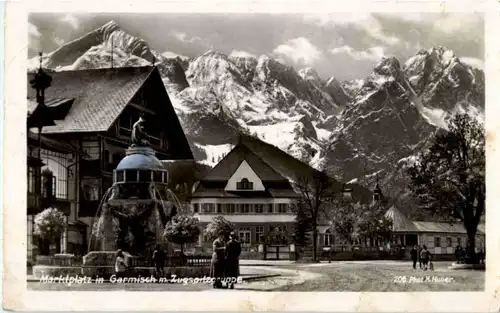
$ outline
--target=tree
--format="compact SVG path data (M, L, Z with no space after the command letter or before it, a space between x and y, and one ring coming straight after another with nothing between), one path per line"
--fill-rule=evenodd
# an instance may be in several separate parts
M331 199L334 194L332 181L330 179L324 172L317 172L310 176L304 176L299 178L295 184L296 188L298 189L302 196L303 205L301 209L305 210L303 215L309 218L312 231L313 257L313 260L317 260L317 251L318 225L321 218L324 218L327 207L330 202L331 205Z
M356 237L355 230L358 217L359 207L360 205L351 201L347 201L341 198L334 198L332 202L332 206L334 209L332 213L329 217L331 225L339 237L350 244L353 244L355 237Z
M311 224L311 220L307 213L308 213L304 208L304 204L302 200L299 200L295 206L294 205L295 220L293 232L293 240L297 245L301 246L305 246L310 244L309 231L310 233L312 229Z
M435 214L462 221L467 232L468 239L467 254L467 262L475 262L475 237L480 220L485 211L485 146L483 125L465 114L459 114L450 120L447 130L435 135L429 149L420 154L416 162L407 170L411 180L409 187L423 209L431 210Z
M164 232L164 238L168 241L177 244L181 245L181 252L183 255L183 248L186 243L193 243L197 242L200 234L199 221L198 219L189 215L183 214L181 215L175 215L171 220L167 222Z
M208 224L204 230L204 236L206 240L211 241L217 238L220 233L222 233L226 236L228 236L235 228L234 224L227 220L222 216L217 216L215 217L214 217L212 222Z
M386 217L387 208L386 206L375 202L371 204L360 204L357 210L356 209L358 217L355 228L355 237L362 242L373 239L381 239L385 242L387 242L391 239L392 233L392 220Z
M36 215L34 221L34 234L40 237L41 239L46 240L51 244L57 244L57 240L59 240L63 231L64 231L66 223L66 219L63 213L55 208L47 208L41 212Z

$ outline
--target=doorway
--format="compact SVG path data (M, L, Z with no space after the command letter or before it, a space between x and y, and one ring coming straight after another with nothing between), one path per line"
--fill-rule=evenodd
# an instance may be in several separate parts
M411 246L418 245L418 235L412 234L406 234L404 240L405 238L405 242L406 246Z

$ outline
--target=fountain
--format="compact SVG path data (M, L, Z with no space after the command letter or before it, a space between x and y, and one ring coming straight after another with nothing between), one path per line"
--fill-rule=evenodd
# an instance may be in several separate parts
M89 252L84 258L84 265L112 265L114 260L114 254L119 248L132 260L149 260L155 245L160 244L167 248L162 239L165 226L169 219L176 214L180 205L179 201L173 192L167 188L168 174L163 165L155 156L155 152L150 146L143 128L144 119L140 118L133 126L132 135L132 145L126 150L126 155L120 162L113 173L113 185L104 194L99 205L89 244Z
M170 245L163 240L163 234L166 223L176 214L181 205L174 193L167 188L168 174L163 165L155 156L155 152L150 146L143 128L143 121L141 117L133 126L132 137L132 145L126 150L126 155L119 163L113 173L113 185L104 193L98 208L89 243L89 252L83 258L83 265L74 264L72 256L62 261L58 259L48 264L38 264L33 267L33 275L39 278L44 275L55 276L63 275L76 276L82 275L86 277L101 278L111 277L114 273L115 254L119 248L123 251L130 269L129 275L145 277L154 273L154 269L151 265L151 255L156 244L161 244L169 256L168 261L164 270L167 277L173 275L177 277L201 277L209 274L209 258L190 264L184 261L184 256L179 256L172 253Z

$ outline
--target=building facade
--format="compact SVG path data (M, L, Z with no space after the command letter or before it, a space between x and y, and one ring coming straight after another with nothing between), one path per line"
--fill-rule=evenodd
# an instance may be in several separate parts
M242 246L246 249L256 249L259 244L270 243L272 234L283 233L289 234L292 230L295 217L293 207L300 195L294 191L289 181L272 168L262 159L241 143L239 144L219 163L212 170L197 186L192 196L191 202L195 216L199 218L202 229L217 216L221 216L234 224ZM204 243L203 236L200 236L200 244L210 246L212 242ZM274 242L285 244L286 239L282 238L284 242Z
M390 217L393 221L393 243L410 249L415 245L421 246L425 245L431 253L438 256L449 255L454 255L456 246L460 245L465 248L467 241L467 233L462 223L437 222L419 221L413 221L409 219L399 210L394 205L387 211L386 216ZM477 251L485 249L485 232L484 225L479 225L475 240Z
M203 229L216 216L221 216L235 224L237 234L245 247L251 250L256 250L259 245L285 245L291 243L295 223L296 211L294 207L302 195L294 184L304 178L310 179L320 173L307 164L294 158L276 147L251 136L240 135L235 146L195 187L191 200L194 213L199 219ZM333 192L349 191L348 195L358 201L369 201L372 196L370 190L358 185L351 185L347 186L329 177ZM328 228L327 220L319 228L318 242L329 244L333 242L333 236L324 235ZM206 247L212 245L200 236L200 244Z
M65 252L85 255L101 198L111 186L113 169L125 155L125 151L131 143L132 126L141 116L145 121L146 132L149 136L149 142L160 160L192 160L193 156L184 133L160 76L157 67L133 67L131 68L114 68L56 72L51 72L52 80L51 86L45 91L45 106L49 110L40 116L51 116L54 122L40 129L42 136L53 141L68 145L80 152L72 155L63 155L58 152L47 152L46 164L55 174L55 196L69 199L66 204L59 203L53 206L59 209L65 207L68 214L68 230L64 240ZM33 112L39 111L38 97L33 89L28 88L28 102ZM34 74L28 73L28 82L32 81Z

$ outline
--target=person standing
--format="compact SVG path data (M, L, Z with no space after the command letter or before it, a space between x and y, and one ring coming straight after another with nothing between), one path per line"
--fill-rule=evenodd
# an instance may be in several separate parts
M224 233L218 233L218 238L214 240L213 245L213 255L212 253L210 276L216 279L213 285L213 288L222 288L222 280L224 276L225 248L226 245L224 239Z
M416 269L416 267L418 256L417 246L415 246L417 245L413 246L413 248L410 252L411 257L413 264L413 268Z
M115 273L117 277L121 278L126 277L127 265L123 251L120 248L118 251L117 249L115 260Z
M464 251L461 245L459 244L458 244L455 251L455 254L457 261L458 264L462 263L462 259L464 255L463 251Z
M426 270L427 270L428 265L430 257L430 253L425 245L423 245L423 248L421 252L420 253L420 257L425 271Z
M239 275L239 257L241 253L241 244L238 242L237 237L234 232L231 232L230 239L226 245L225 254L226 258L225 269L225 276L228 280L228 286L230 289L234 289L234 285Z
M159 244L158 243L155 247L152 258L155 269L155 275L157 279L158 279L163 276L164 276L164 270L166 255Z
M419 264L419 268L422 269L423 267L422 262L422 258L421 260L420 254L422 250L422 248L423 247L419 246L417 248L417 256Z

